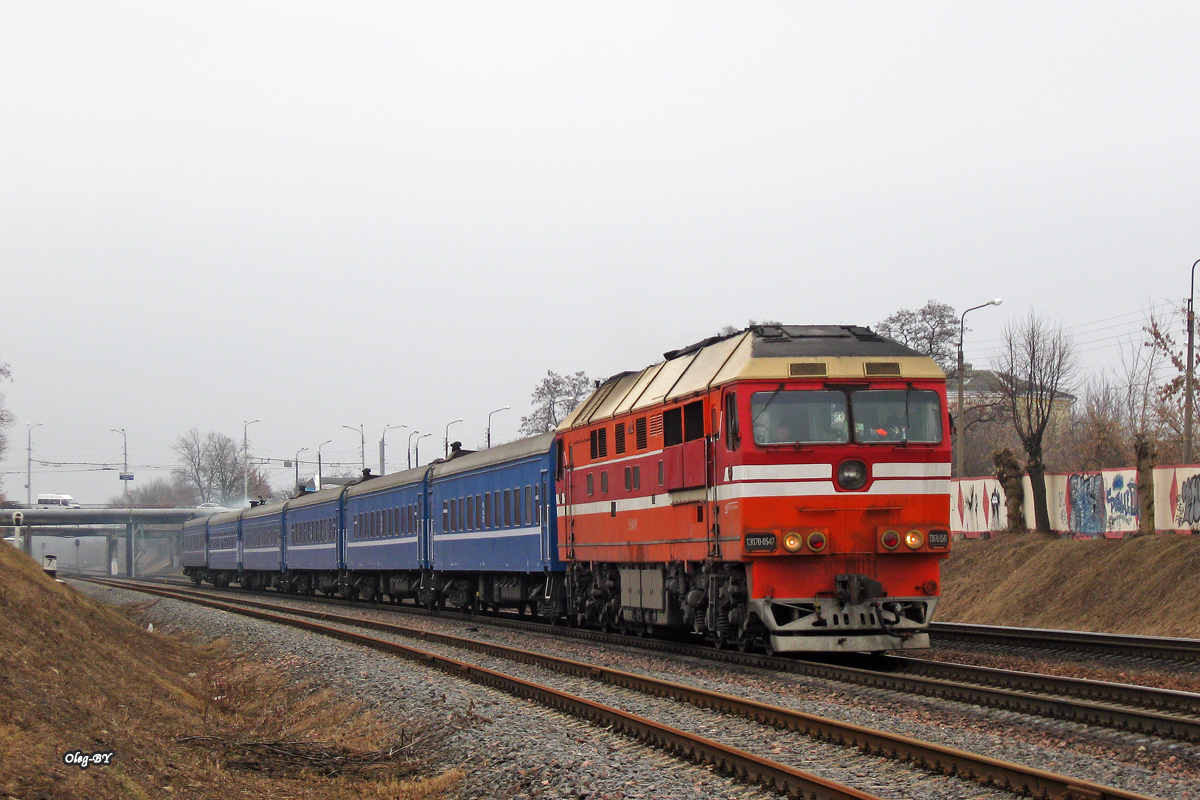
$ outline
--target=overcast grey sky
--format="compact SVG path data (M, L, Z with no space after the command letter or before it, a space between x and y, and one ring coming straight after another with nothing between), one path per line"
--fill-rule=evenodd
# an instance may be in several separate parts
M752 318L798 323L875 323L893 311L937 298L960 310L999 295L1006 303L969 316L968 359L983 365L1007 322L1032 308L1073 329L1093 370L1117 358L1117 337L1138 331L1143 310L1187 297L1190 264L1199 257L1200 5L1193 3L418 3L212 2L76 3L7 1L0 10L0 254L4 277L0 359L13 367L6 402L15 416L3 490L23 500L27 425L32 424L35 459L119 463L123 427L139 484L168 473L173 439L192 426L240 437L249 418L252 455L285 459L327 440L325 460L358 462L358 435L341 426L365 424L370 465L384 424L431 432L421 454L440 452L445 423L469 447L482 445L488 411L512 404L494 418L494 440L513 439L533 386L548 369L602 376L651 364L663 353ZM120 492L116 473L37 467L32 492L62 491L98 503ZM407 429L388 433L390 465L402 464Z

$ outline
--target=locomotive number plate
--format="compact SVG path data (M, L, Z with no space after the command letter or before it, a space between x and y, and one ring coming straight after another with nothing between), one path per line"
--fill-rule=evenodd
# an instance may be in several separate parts
M946 548L949 544L949 532L944 530L930 530L928 538L928 543L931 548Z
M777 538L775 534L747 534L744 539L744 549L748 552L767 552L774 551L777 546Z

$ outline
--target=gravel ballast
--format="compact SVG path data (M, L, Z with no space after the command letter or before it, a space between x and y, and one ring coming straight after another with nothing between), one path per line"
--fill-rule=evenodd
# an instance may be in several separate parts
M149 611L156 625L193 630L206 639L222 636L260 660L279 660L289 653L289 667L304 677L324 677L354 697L369 698L387 713L453 714L465 708L489 720L451 740L471 776L464 797L486 797L501 789L513 797L748 797L773 796L725 780L703 768L683 765L652 750L523 701L454 680L438 672L264 623L163 599ZM973 751L1159 797L1197 800L1197 752L1190 745L845 684L713 663L484 626L476 632L464 623L396 614L364 607L357 613L411 626L454 633L648 674ZM421 647L553 685L599 701L656 717L886 797L953 799L1007 797L1011 795L826 745L785 732L768 731L744 721L483 656L421 642ZM87 590L108 602L145 602L146 595L87 586ZM349 650L332 659L326 649ZM314 674L310 660L319 659L321 671Z

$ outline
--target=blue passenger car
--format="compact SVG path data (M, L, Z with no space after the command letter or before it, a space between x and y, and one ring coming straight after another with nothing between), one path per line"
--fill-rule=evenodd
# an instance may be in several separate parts
M281 572L283 564L282 537L284 503L274 503L247 509L242 512L242 567L244 571Z
M198 583L204 578L207 566L207 540L208 518L204 517L190 520L183 524L182 535L182 561L184 569L184 573Z
M435 465L431 482L431 567L438 571L539 572L564 568L557 558L555 514L547 510L553 507L554 482L552 451L554 436L548 433L466 455Z
M286 505L286 533L284 559L284 566L287 572L310 570L337 572L343 567L340 551L340 531L342 523L342 497L345 487L335 487L288 501Z
M418 570L428 567L428 560L421 541L421 532L424 527L426 490L425 480L430 468L422 467L384 476L347 487L345 498L345 565L348 570L365 571Z
M241 511L231 511L208 517L208 568L215 576L214 583L226 584L241 570Z

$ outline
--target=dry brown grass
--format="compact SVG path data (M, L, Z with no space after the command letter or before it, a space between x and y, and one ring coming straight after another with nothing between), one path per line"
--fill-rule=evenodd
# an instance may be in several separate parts
M0 797L39 800L63 798L284 798L334 800L430 800L447 796L462 779L458 770L430 776L426 758L455 725L395 727L320 688L297 685L274 668L231 657L219 643L202 648L146 631L136 620L136 609L120 614L44 576L36 564L8 546L0 547ZM63 763L63 754L114 751L113 764L81 768Z
M1032 534L1010 534L987 540L957 541L943 571L942 600L935 617L941 621L963 622L1169 636L1200 637L1200 594L1194 586L1200 570L1200 536L1161 534L1125 540L1068 540Z

